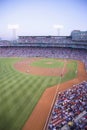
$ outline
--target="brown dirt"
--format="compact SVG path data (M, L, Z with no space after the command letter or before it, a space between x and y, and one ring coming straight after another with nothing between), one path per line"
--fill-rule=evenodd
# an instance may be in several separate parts
M87 82L87 74L85 70L84 64L82 62L78 61L78 65L77 78L74 79L58 85L56 85L50 88L47 88L43 94L35 108L30 117L25 124L22 130L43 130L43 129L45 130L44 125L45 127L46 120L47 120L50 113L49 113L52 107L53 103L54 100L57 92L63 91L71 87L72 87L72 85L82 82L84 80L86 80Z
M40 58L31 58L33 59L30 58L25 60L24 60L16 63L14 66L17 70L24 73L36 75L43 76L61 76L62 68L47 68L39 67L31 66L31 63L35 61L42 59ZM67 73L67 69L65 65L65 68L63 72L62 76L66 74L64 73ZM46 62L46 64L52 64L52 62ZM61 61L66 62L64 60Z
M54 62L48 62L45 64L52 64Z

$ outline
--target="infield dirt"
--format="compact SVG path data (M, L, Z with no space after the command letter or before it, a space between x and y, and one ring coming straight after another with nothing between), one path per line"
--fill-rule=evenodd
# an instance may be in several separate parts
M43 76L61 76L62 68L47 68L32 66L31 63L33 62L41 60L41 58L32 58L34 59L30 58L29 59L18 62L14 65L14 66L18 71L29 74ZM65 68L63 72L62 76L66 74L67 72L67 68L65 63L65 67L63 68ZM46 62L46 64L52 64L52 62ZM60 61L64 61L62 62L67 63L63 60Z

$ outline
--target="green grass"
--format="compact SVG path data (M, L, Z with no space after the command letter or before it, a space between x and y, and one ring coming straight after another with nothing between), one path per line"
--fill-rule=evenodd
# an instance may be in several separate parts
M46 59L42 59L38 61L36 61L32 63L31 62L31 66L34 66L48 68L58 68L56 67L62 68L64 66L64 62L63 61L59 61L55 59L48 59L44 58ZM52 64L49 64L50 61Z
M19 72L18 71L14 69L13 64L18 61L22 59L20 58L0 58L0 130L21 130L26 121L29 117L42 94L46 88L58 84L60 77L52 76L47 77L43 76L38 76L30 75ZM76 76L75 72L77 68L77 64L76 61L72 61L72 63L67 64L67 66L69 69L68 73L67 73L61 81L62 82L69 80L75 77ZM45 61L48 62L54 61L54 59L45 59L41 60L45 63ZM55 59L55 63L54 68L56 65L56 61ZM38 65L38 62L37 63Z
M68 71L62 79L63 82L69 80L70 80L76 77L77 64L77 62L75 61L71 61L71 62L67 64Z

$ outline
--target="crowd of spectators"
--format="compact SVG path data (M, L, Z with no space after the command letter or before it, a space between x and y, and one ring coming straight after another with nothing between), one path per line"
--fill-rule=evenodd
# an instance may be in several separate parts
M0 57L43 57L58 58L65 58L69 59L67 58L71 59L80 60L85 63L85 66L87 70L87 51L83 49L78 49L62 48L58 48L54 47L56 48L52 48L48 47L50 48L38 47L1 47L0 50Z
M87 41L83 42L84 41L73 41L71 36L19 36L19 37L18 39L13 41L1 40L0 42L0 46L20 46L18 47L22 46L37 47L64 47L79 48L83 48L87 49Z
M33 43L31 44L36 43L52 43L50 44L55 43L62 43L60 44L65 43L69 43L69 42L73 43L72 39L70 38L65 37L67 36L19 36L18 42L21 43Z
M87 81L83 81L82 83L75 85L74 85L69 89L65 91L58 93L57 97L55 101L51 115L49 119L48 128L48 130L87 130Z
M0 46L10 46L10 44L11 46L10 41L6 40L1 40L0 42Z
M19 36L18 41L20 43L25 43L23 44L28 43L33 43L31 44L36 43L50 43L48 44L52 43L51 44L55 43L60 44L58 43L65 44L71 43L71 44L75 43L79 43L79 41L82 42L80 40L76 40L76 41L72 39L72 35L70 36ZM74 36L73 35L73 37L74 37ZM86 39L86 41L87 41L87 40Z

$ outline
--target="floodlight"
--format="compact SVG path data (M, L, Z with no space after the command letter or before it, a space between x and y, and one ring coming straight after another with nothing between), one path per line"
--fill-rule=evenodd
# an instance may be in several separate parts
M63 25L54 25L54 28L59 29L63 28Z
M8 29L12 30L12 40L16 40L16 32L19 27L19 25L17 24L8 24Z
M58 25L56 24L53 26L56 30L57 28L58 37L60 34L60 29L64 28L63 27L63 25Z
M8 29L18 29L19 27L19 25L17 24L13 24L15 25L8 24Z

